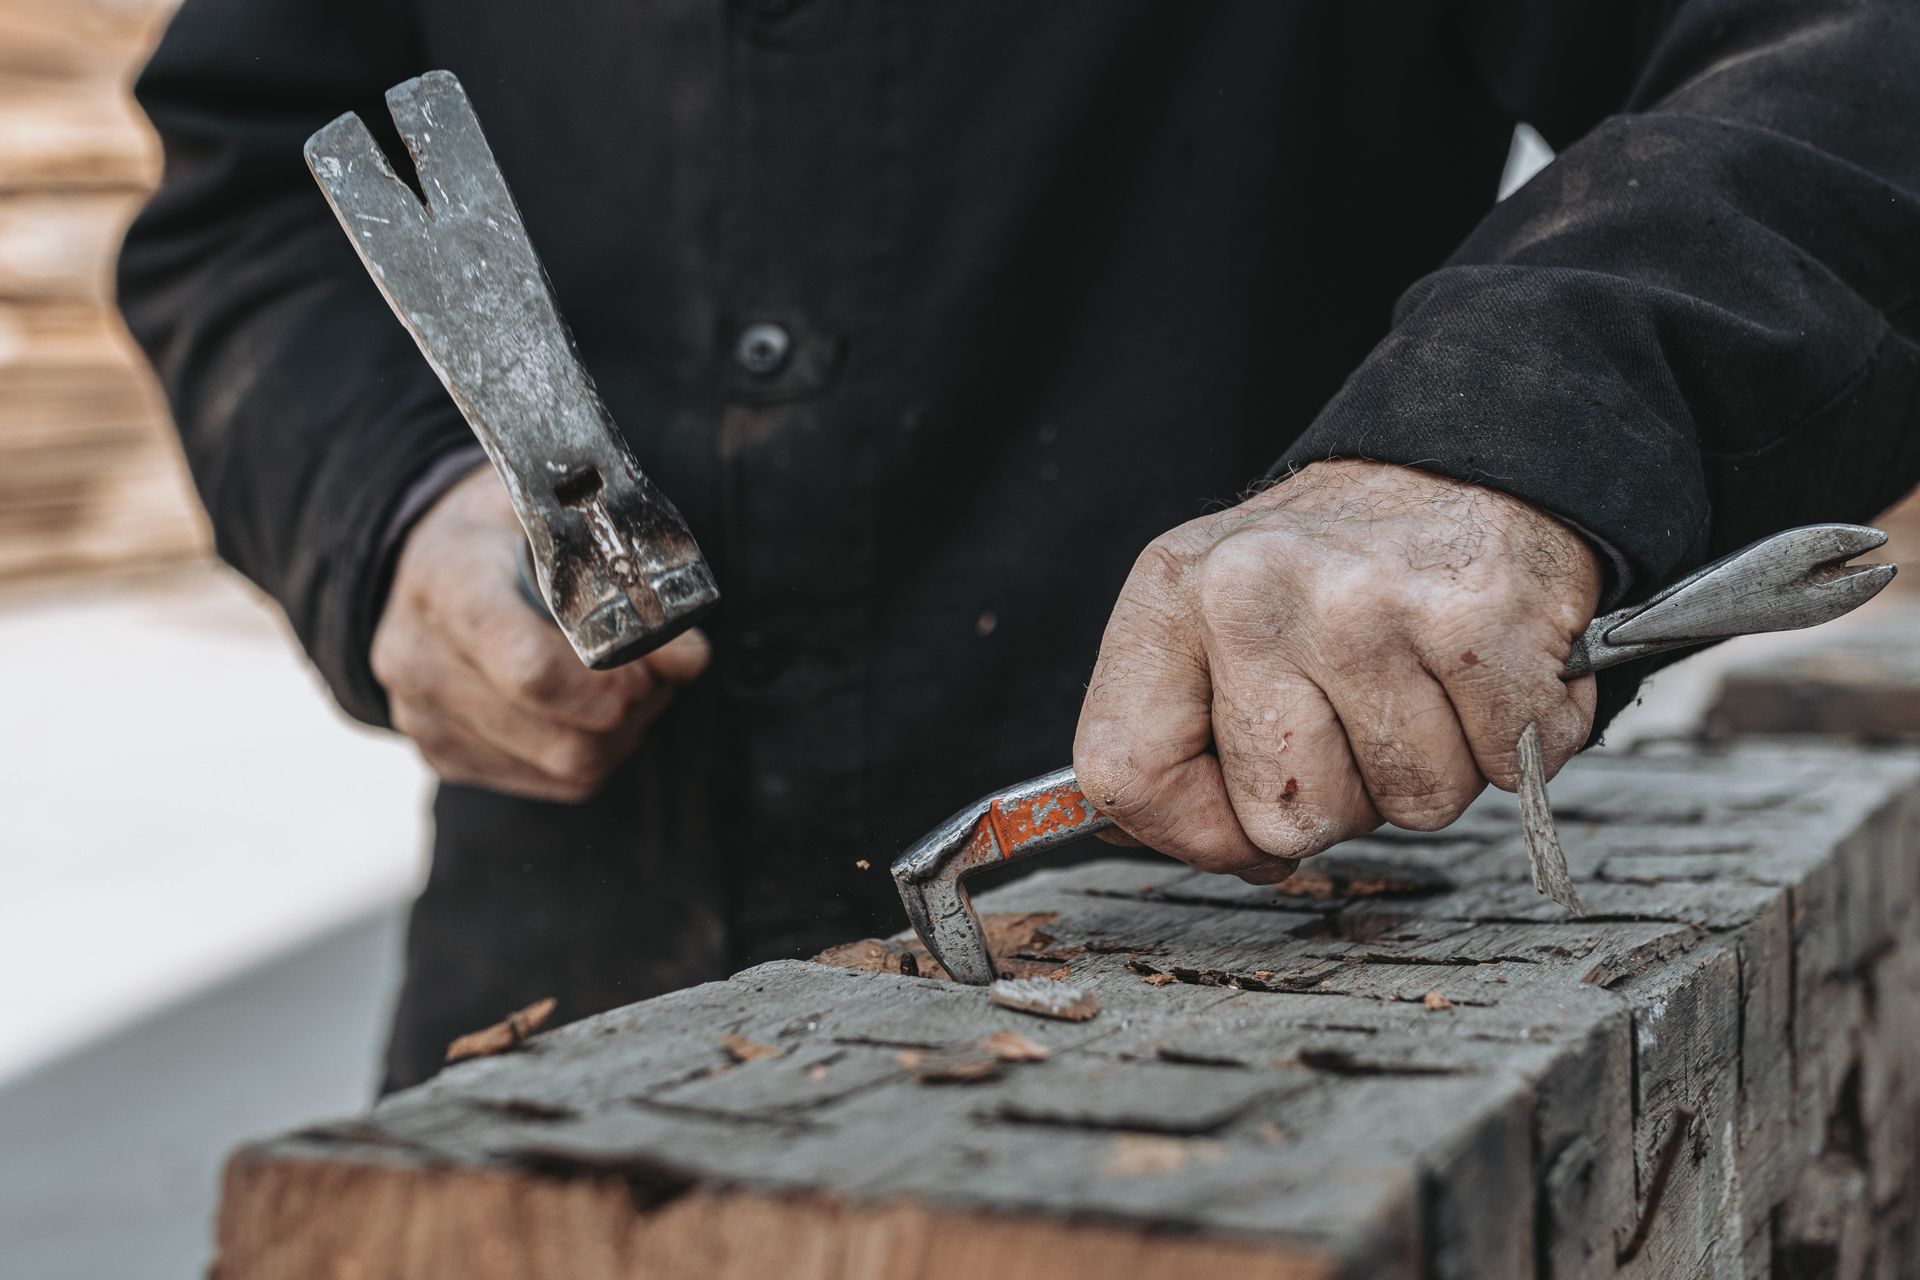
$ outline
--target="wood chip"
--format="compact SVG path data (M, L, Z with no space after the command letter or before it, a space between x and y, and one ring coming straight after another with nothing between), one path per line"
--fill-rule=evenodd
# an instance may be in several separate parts
M1453 1008L1453 1003L1437 989L1428 992L1425 996L1423 1002L1426 1009L1433 1011L1447 1010Z
M996 1033L986 1038L981 1047L1003 1062L1036 1062L1048 1060L1051 1050L1017 1031L1008 1030Z
M980 919L998 970L1019 977L1069 976L1064 963L1073 954L1071 950L1052 955L1046 954L1055 941L1043 928L1058 919L1058 912L988 913ZM914 940L865 939L831 948L813 957L814 962L836 967L891 974L903 973L902 953L910 953L914 959L911 976L951 982L949 974Z
M751 1040L735 1034L722 1034L719 1039L721 1045L734 1062L739 1063L780 1056L783 1052L781 1048Z
M1000 979L989 987L989 998L994 1005L1043 1017L1076 1022L1091 1019L1099 1012L1099 1002L1091 991L1047 980L1025 979Z
M871 869L871 864L869 860L865 859L858 859L855 864L856 868L861 871L866 871Z
M1546 778L1537 723L1529 723L1516 745L1519 773L1518 798L1526 847L1535 889L1575 916L1584 916L1585 912L1573 884L1547 797Z
M1155 972L1144 975L1143 981L1147 984L1157 987L1178 983L1179 979L1176 975L1164 972Z
M965 1051L931 1053L917 1050L908 1050L898 1054L895 1061L920 1084L951 1083L973 1083L991 1079L1001 1074L1001 1059L989 1052Z
M549 1020L556 1006L556 998L548 997L529 1005L487 1028L458 1037L447 1048L445 1061L451 1063L473 1058L496 1055L514 1049L536 1032Z
M1178 1173L1197 1158L1212 1163L1222 1159L1222 1145L1216 1141L1147 1134L1124 1134L1115 1137L1101 1166L1103 1175L1118 1178L1134 1178Z

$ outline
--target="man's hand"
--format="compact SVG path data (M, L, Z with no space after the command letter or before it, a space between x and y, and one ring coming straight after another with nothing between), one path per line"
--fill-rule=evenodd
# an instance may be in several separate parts
M582 665L559 630L528 607L517 590L515 556L522 534L502 484L484 466L449 490L416 522L401 550L389 598L372 643L371 668L389 695L393 725L416 742L427 761L445 781L549 801L579 804L593 795L617 765L635 750L647 725L663 711L675 684L695 679L709 662L709 645L699 632L689 632L642 659L611 671L593 672Z
M1488 782L1509 791L1516 785L1515 745L1528 721L1538 721L1548 769L1556 771L1583 745L1594 714L1594 680L1559 678L1572 644L1593 616L1601 581L1600 559L1581 536L1511 496L1407 468L1356 460L1318 463L1230 510L1190 522L1155 540L1139 558L1111 616L1079 722L1074 760L1081 788L1129 837L1203 870L1232 873L1254 883L1277 883L1303 858L1386 823L1418 830L1438 829L1455 819Z

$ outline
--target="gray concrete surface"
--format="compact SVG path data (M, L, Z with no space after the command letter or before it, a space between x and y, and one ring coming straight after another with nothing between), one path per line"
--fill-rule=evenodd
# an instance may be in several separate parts
M0 1089L0 1276L25 1280L145 1280L202 1275L209 1261L221 1162L238 1142L364 1107L377 1084L376 1058L398 965L402 915L391 908L356 920L197 993L39 1068Z
M0 1030L0 1085L287 948L410 894L424 866L429 776L410 743L352 724L334 707L271 604L230 572L209 565L77 582L0 588L0 875L0 973L37 975L8 989Z

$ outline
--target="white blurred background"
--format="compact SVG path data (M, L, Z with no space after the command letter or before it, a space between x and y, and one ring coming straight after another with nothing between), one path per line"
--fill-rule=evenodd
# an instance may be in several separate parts
M236 577L216 567L159 404L110 307L110 262L123 226L158 173L158 154L123 89L174 0L0 0L0 993L0 1275L47 1280L189 1276L205 1270L220 1160L237 1141L366 1105L397 967L400 912L422 869L428 777L404 742L351 727L298 656L276 611Z
M0 982L0 1274L51 1280L193 1275L206 1265L220 1160L238 1141L363 1108L372 1095L406 899L422 874L429 778L406 743L351 726L333 707L268 602L214 562L160 406L110 307L110 262L123 225L159 171L154 145L126 99L125 85L174 0L0 0ZM1744 654L1803 642L1790 636L1728 646L1662 679L1658 698L1628 714L1613 740L1685 729L1697 718L1717 671ZM1502 196L1551 158L1532 130L1520 130Z

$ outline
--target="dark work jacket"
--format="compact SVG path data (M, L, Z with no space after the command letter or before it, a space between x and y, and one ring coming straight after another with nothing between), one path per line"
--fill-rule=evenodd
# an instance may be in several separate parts
M447 1038L551 993L572 1017L766 958L904 923L881 868L902 845L977 793L1066 763L1084 682L1116 590L1143 544L1285 466L1341 454L1412 464L1514 493L1617 550L1637 594L1753 537L1809 520L1870 518L1920 474L1920 2L1852 0L1314 3L1068 0L186 0L137 91L167 145L165 184L129 233L119 276L126 315L163 379L223 556L274 595L346 710L377 725L387 714L367 653L385 589L380 540L415 478L471 438L433 375L375 291L302 166L302 140L346 109L386 129L382 90L432 67L465 82L593 374L641 461L692 523L723 587L715 669L678 701L602 798L575 810L443 788L432 882L417 909L390 1084L429 1072ZM1564 150L1504 204L1492 200L1516 120ZM785 326L794 347L778 372L756 375L736 360L737 335L759 321ZM1632 693L1632 673L1607 682L1609 711Z

